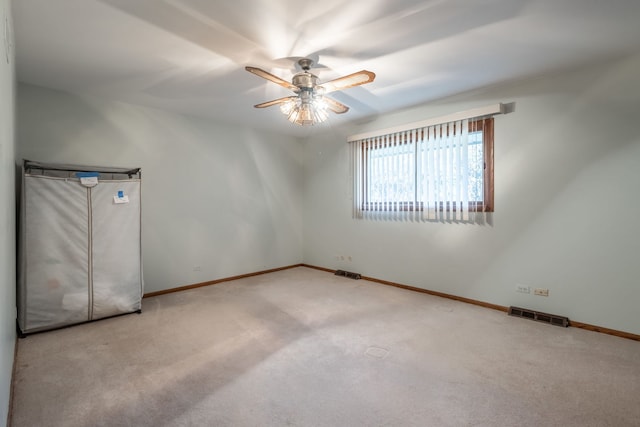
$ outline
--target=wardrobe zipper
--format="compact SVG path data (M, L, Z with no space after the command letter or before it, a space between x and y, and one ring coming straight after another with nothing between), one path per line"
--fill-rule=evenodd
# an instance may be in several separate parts
M88 320L93 320L93 301L94 297L93 284L93 273L92 232L92 213L91 192L91 188L87 188L88 221Z

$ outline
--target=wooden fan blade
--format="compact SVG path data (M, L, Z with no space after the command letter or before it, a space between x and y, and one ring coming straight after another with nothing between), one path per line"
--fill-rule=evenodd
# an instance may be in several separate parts
M291 83L284 80L262 69L248 66L244 67L247 71L272 82L289 89L297 93L299 89Z
M298 98L294 96L288 96L290 97L286 97L273 100L258 104L253 107L258 108L263 108L275 105L282 104L291 100L294 100Z
M352 87L372 82L375 78L375 73L365 70L361 70L361 71L345 76L327 82L320 85L326 91L323 93L329 93L334 91L343 90Z
M327 97L322 98L326 105L328 109L332 111L337 114L341 114L346 113L349 109L349 107L331 98Z

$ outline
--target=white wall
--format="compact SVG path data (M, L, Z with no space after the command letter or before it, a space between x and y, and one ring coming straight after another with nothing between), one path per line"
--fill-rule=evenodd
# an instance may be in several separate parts
M299 263L302 259L302 219L301 215L302 145L294 138L233 127L212 121L20 84L17 95L17 159L108 166L142 167L143 249L145 293Z
M0 426L4 426L7 420L14 352L16 324L15 305L15 202L14 179L15 175L14 160L14 98L15 88L13 51L10 50L8 63L4 34L5 15L10 17L10 2L6 0L0 0L0 181Z
M515 305L566 316L573 320L639 334L638 305L640 298L640 192L640 59L639 55L581 71L567 72L469 94L446 100L434 106L424 106L381 118L365 125L310 139L306 144L305 220L304 259L306 263L329 268L340 268L378 278L506 306ZM490 104L496 102L516 102L516 112L495 118L495 212L492 225L476 225L366 221L351 219L351 179L349 175L347 135L405 123ZM549 298L515 293L517 284L551 289ZM336 255L350 255L354 261L336 261Z

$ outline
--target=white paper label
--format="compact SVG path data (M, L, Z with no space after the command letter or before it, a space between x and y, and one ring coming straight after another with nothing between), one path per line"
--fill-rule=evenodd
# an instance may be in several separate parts
M114 196L114 203L116 204L120 204L129 203L129 199L127 195L125 195L122 197Z
M81 177L80 180L81 184L86 187L92 187L98 184L98 177Z

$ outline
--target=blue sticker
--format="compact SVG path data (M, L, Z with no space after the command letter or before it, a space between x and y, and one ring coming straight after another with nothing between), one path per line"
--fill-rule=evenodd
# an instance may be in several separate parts
M99 177L99 173L97 172L76 172L76 177L79 178L84 178Z
M124 196L124 192L123 190L119 190L118 193L118 198L123 198Z

